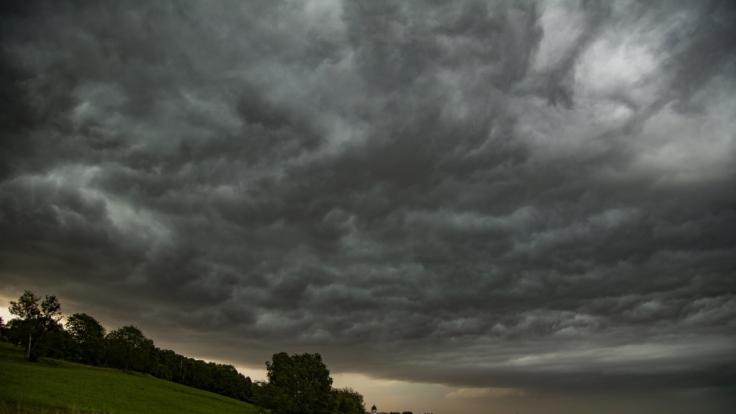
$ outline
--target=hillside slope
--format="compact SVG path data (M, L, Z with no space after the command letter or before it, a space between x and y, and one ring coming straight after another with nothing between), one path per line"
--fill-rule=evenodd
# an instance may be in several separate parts
M86 412L117 414L196 414L200 413L237 414L254 414L261 411L258 407L230 398L137 373L127 373L114 369L95 367L56 360L47 359L36 363L30 363L24 360L21 350L9 344L0 342L0 413L18 412L18 407L26 408L22 412L32 413L39 412Z

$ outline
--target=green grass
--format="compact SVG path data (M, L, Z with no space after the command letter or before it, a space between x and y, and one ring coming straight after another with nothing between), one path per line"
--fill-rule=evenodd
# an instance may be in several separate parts
M35 363L25 361L21 350L9 344L0 342L0 414L89 414L94 413L117 414L195 414L200 413L235 414L254 414L261 411L259 407L226 397L137 373L126 373L119 370L89 366L53 359L45 359Z

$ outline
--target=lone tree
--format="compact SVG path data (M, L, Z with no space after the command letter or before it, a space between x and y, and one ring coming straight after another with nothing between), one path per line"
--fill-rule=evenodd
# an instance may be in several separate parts
M283 352L273 355L272 361L266 363L269 385L272 390L270 407L275 414L331 414L334 404L334 397L332 393L332 379L329 371L318 353L312 354L308 353L289 355Z
M26 347L26 358L31 361L35 361L42 356L45 346L44 340L48 333L60 330L59 320L61 319L60 306L58 299L54 296L46 296L39 304L40 298L30 291L25 291L17 301L10 301L9 312L19 318L10 321L9 326L14 335L14 342Z

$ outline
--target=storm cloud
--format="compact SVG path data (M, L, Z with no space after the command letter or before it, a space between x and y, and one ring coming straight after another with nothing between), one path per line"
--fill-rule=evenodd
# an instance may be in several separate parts
M186 343L192 352L246 364L258 364L280 349L321 351L333 370L379 377L466 387L504 387L534 392L627 389L733 389L736 379L736 12L730 2L622 1L406 2L262 1L19 2L2 5L0 182L0 292L10 297L26 287L53 294L89 313L144 326L153 338Z

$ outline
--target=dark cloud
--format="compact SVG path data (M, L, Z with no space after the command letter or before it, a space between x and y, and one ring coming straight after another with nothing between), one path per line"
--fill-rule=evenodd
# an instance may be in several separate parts
M7 108L0 117L0 276L6 296L28 287L58 294L74 305L117 321L136 322L167 342L191 341L190 350L204 355L220 349L236 362L259 363L275 350L321 350L335 369L384 377L475 387L514 387L535 391L734 387L735 361L731 353L736 335L736 136L736 17L730 3L640 2L302 2L160 2L114 4L37 2L3 6L0 93Z

